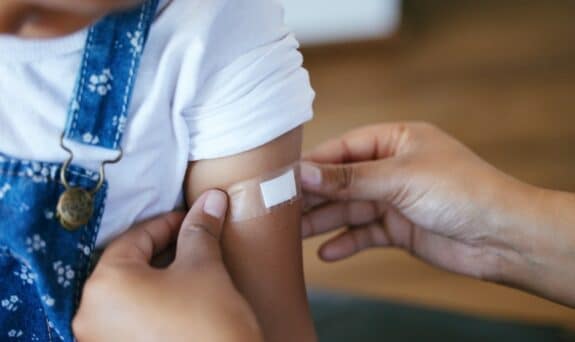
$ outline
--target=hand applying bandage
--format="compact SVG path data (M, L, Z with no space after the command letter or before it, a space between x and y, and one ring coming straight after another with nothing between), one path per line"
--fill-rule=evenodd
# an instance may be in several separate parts
M425 123L401 122L374 125L354 130L315 148L307 157L301 169L307 213L303 220L302 233L307 237L338 230L343 226L349 228L324 243L319 252L322 260L335 261L349 257L358 252L375 247L400 247L429 263L449 271L481 279L511 285L564 304L575 306L575 292L572 285L575 281L575 194L543 189L522 182L498 170L479 157L457 140L433 126Z
M113 243L105 252L85 287L79 311L73 323L74 332L79 341L261 341L261 332L251 308L235 288L223 263L220 247L220 239L227 208L227 197L223 192L212 190L200 196L186 216L182 213L172 213L140 224ZM172 264L164 269L153 268L150 264L153 257L167 248L177 239L176 257Z

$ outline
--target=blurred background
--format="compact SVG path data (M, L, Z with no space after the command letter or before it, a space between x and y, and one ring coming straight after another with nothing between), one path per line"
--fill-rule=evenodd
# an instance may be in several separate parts
M366 0L356 1L334 0L283 0L288 20L304 43L303 52L317 94L316 119L306 127L305 149L356 126L383 121L404 120L425 120L436 124L464 142L491 163L522 180L545 187L575 192L575 29L575 0L517 0L507 1L485 0ZM318 246L325 236L305 243L305 264L307 281L314 288L324 288L384 299L388 301L485 317L575 328L575 311L518 291L438 271L398 251L372 251L338 264L324 264L315 257Z

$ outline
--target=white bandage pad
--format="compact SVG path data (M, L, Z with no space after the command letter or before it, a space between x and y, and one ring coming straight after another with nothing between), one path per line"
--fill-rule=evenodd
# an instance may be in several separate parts
M260 184L261 192L265 207L269 209L280 204L293 200L297 195L297 187L294 170L290 168L290 170L278 177L264 182Z
M257 217L264 216L270 213L277 207L286 204L292 204L299 199L301 193L299 177L299 164L295 164L265 176L245 181L235 184L227 189L228 194L230 199L229 220L233 222L249 220Z

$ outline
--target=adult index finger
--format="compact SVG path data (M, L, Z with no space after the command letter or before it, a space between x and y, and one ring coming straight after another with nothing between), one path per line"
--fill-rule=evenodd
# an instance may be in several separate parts
M100 263L104 262L112 262L120 260L129 260L149 264L154 256L168 247L175 241L185 216L185 212L172 212L140 223L113 242L103 253Z

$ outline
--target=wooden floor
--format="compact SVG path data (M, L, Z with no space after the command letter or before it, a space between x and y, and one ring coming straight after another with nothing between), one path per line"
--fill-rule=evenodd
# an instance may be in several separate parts
M566 0L544 1L534 0L494 1L414 0L407 3L404 25L398 36L392 41L305 49L306 64L317 92L316 120L307 126L305 148L352 128L379 121L408 120L425 120L435 123L462 140L493 164L523 180L546 187L575 191L575 1ZM331 266L321 262L315 257L320 238L305 243L306 275L311 286L343 290L405 302L456 310L473 314L559 324L575 328L575 311L517 291L448 274L431 268L397 251L374 251Z

